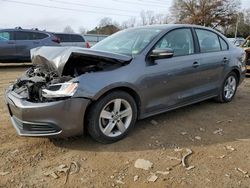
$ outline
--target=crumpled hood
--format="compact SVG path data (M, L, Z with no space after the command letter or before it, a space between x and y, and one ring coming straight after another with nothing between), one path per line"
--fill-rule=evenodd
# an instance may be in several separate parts
M132 60L132 57L130 56L123 55L119 54L106 52L102 51L98 51L90 49L77 47L39 47L31 50L31 59L33 64L36 65L43 65L47 68L52 71L56 71L57 72L59 76L61 76L65 66L70 58L73 54L81 55L96 58L100 58L116 60L120 62L128 62Z

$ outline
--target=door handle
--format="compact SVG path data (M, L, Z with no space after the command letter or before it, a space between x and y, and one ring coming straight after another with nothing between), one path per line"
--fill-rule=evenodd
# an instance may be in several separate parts
M8 44L15 44L15 42L8 42Z
M33 44L39 44L39 42L33 42Z
M194 68L196 68L200 66L200 63L196 62L194 62L192 66Z
M229 59L225 57L223 59L223 64L227 64L229 61Z

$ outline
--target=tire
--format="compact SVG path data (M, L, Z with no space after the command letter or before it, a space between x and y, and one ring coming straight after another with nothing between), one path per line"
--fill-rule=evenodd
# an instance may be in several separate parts
M137 106L132 96L125 92L121 91L116 91L109 93L97 101L91 106L87 116L87 128L88 132L94 140L98 141L98 142L106 144L115 142L120 140L126 136L133 128L137 119Z
M223 82L222 86L221 86L219 95L215 98L216 101L222 103L227 103L232 101L236 93L238 85L238 78L236 74L237 73L232 72L230 73L229 73ZM231 79L231 86L229 83ZM230 93L230 94L228 93L229 91ZM229 84L230 86L227 85Z

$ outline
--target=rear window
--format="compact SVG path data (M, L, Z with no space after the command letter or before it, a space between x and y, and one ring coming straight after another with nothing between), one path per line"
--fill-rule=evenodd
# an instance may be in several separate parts
M15 35L15 39L18 40L38 40L43 39L47 37L48 37L48 35L43 33L32 32L24 31L17 31Z
M60 40L62 42L85 42L84 38L83 37L79 35L65 34L55 34L55 36L57 36Z

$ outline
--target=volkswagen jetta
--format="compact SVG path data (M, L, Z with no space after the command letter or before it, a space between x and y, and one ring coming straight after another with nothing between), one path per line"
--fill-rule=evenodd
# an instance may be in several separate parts
M141 119L211 98L223 103L230 102L233 98L239 85L244 78L246 67L244 61L244 51L234 46L221 34L209 28L192 25L172 25L149 26L129 29L117 33L105 39L90 49L86 49L71 47L42 47L31 50L33 66L29 69L6 90L6 101L13 124L18 134L24 136L58 136L65 137L82 134L85 129L96 140L103 143L109 143L117 141L125 137L134 126L137 119Z

